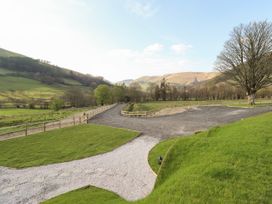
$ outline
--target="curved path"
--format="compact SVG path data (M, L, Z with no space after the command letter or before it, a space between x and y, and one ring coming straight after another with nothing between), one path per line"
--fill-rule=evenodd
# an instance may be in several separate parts
M231 108L219 106L215 107L201 107L186 111L182 113L170 116L146 119L142 118L127 118L120 115L120 111L123 105L120 105L99 115L98 115L89 122L93 123L109 125L119 127L134 129L143 132L144 135L110 152L92 157L74 161L37 167L28 168L20 170L0 167L0 203L10 204L19 203L38 203L42 201L72 190L88 185L92 185L113 191L128 200L134 200L142 198L151 192L155 182L156 176L150 168L147 161L148 153L153 146L158 143L160 139L169 137L177 134L182 135L209 128L209 127L237 120L246 117L269 111L272 111L272 107L263 107L251 109Z
M244 118L266 112L272 111L272 106L261 107L251 108L238 108L222 106L201 106L192 108L180 113L173 115L164 116L152 118L141 118L125 117L120 115L120 112L124 105L119 105L103 113L96 116L90 121L91 123L102 124L118 127L127 128L139 131L145 134L158 138L162 139L167 138L173 136L180 135L191 134L197 131L204 130L214 126L231 122Z
M0 203L6 204L25 203L38 203L69 191L89 185L100 187L115 192L127 200L134 200L145 197L152 191L156 176L150 168L147 161L148 152L158 141L158 139L146 136L142 136L118 148L111 152L79 160L68 162L18 170L8 168L0 167Z

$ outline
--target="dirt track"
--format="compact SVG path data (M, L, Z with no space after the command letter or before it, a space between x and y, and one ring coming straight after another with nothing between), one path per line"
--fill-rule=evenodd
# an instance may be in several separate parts
M267 107L245 108L237 108L221 106L202 106L192 109L190 109L184 112L169 116L165 116L153 118L138 118L124 117L119 114L124 105L119 105L99 115L98 115L88 122L90 123L103 124L112 126L132 129L140 131L150 136L156 137L161 139L166 138L171 136L180 135L190 134L196 131L203 130L218 125L227 123L238 120L255 115L270 111L272 111L272 106Z

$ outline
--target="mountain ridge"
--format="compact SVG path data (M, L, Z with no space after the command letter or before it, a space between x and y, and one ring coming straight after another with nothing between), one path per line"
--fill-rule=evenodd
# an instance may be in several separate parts
M171 84L176 85L182 86L185 85L189 85L197 81L197 82L201 82L212 79L213 78L219 75L219 73L217 72L178 72L176 73L170 73L161 75L149 76L143 76L133 80L132 79L119 81L117 84L122 84L129 85L135 82L138 83L143 87L150 83L160 84L159 83L164 77L166 81Z

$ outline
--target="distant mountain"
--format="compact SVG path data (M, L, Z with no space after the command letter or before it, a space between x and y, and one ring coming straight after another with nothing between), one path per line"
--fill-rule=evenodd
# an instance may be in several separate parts
M123 80L116 83L116 84L120 85L124 85L123 84L127 86L128 86L135 80L131 79L125 79L127 80Z
M213 78L219 75L219 73L217 72L179 72L181 73L164 74L166 75L156 76L144 76L134 80L126 80L118 82L118 84L122 84L123 83L127 85L136 82L138 83L144 88L148 86L148 84L152 83L159 84L163 78L165 78L167 82L173 85L181 86L186 85L190 85L196 83L205 81Z
M32 58L0 48L0 106L3 101L8 102L21 99L47 99L53 97L53 96L62 94L67 89L73 87L77 87L81 89L88 90L96 88L100 84L110 84L109 82L104 80L103 77L97 77L87 74L83 74L69 69L63 68L53 65L46 61Z

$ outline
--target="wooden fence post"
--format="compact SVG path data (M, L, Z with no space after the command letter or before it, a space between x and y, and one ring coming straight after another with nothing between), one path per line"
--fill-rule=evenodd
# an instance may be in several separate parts
M89 116L89 114L87 114L86 119L86 124L88 124Z
M46 130L46 123L44 121L43 126L44 133Z

